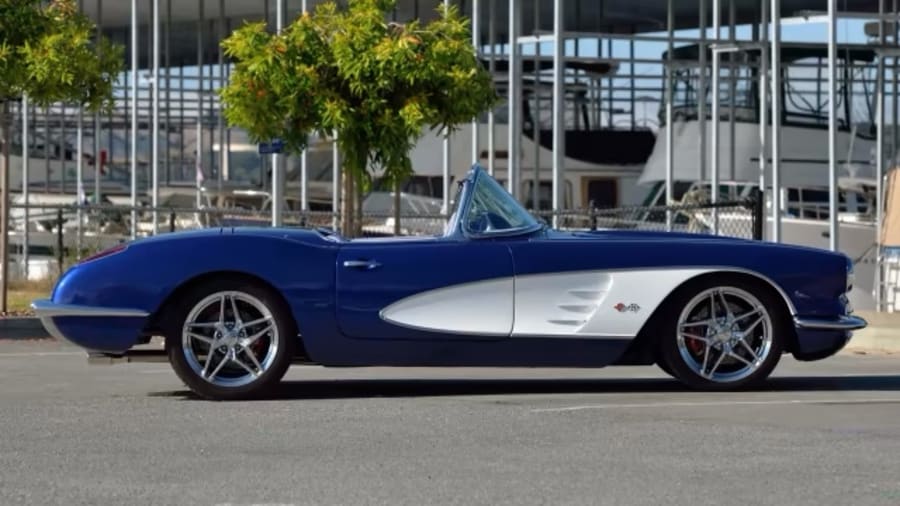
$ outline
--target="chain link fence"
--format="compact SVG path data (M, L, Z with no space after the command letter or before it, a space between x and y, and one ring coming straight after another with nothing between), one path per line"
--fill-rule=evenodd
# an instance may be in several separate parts
M27 279L40 279L55 276L79 259L131 238L132 212L137 220L136 238L185 230L221 227L270 227L272 221L271 212L238 207L226 208L158 208L155 228L152 208L105 204L68 205L32 204L28 206L28 221L32 226L28 234L28 268L24 266L25 236L25 205L13 204L10 218L11 279L24 279L27 270ZM718 235L755 239L762 239L763 206L757 194L745 200L655 207L638 206L565 210L554 212L536 211L533 215L552 225L555 217L557 228L565 230L630 230L665 231L669 229L666 217L671 216L671 231L712 235L714 220L718 219ZM398 226L392 214L365 213L358 216L359 236L368 237L439 235L444 232L448 217L442 214L401 215ZM327 211L284 211L283 227L340 229L340 215Z

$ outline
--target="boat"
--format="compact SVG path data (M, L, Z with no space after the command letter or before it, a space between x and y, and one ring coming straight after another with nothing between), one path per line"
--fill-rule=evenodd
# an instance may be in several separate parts
M784 105L780 121L782 139L781 188L777 199L772 198L771 156L766 164L764 240L772 240L773 205L777 205L781 219L781 242L827 249L830 247L829 197L828 114L827 88L819 77L827 61L827 47L820 44L785 43L782 50L782 94ZM841 102L836 143L838 159L838 249L853 259L856 284L849 298L856 309L875 309L874 289L877 253L875 219L875 167L876 129L874 119L874 94L867 84L875 57L875 51L860 47L838 47L839 98ZM697 112L698 45L690 45L674 49L673 59L679 62L670 71L674 84L672 126L665 123L665 103L660 108L660 128L655 145L638 183L649 188L644 205L665 205L666 143L667 129L673 128L675 197L676 201L691 193L710 192L712 148L705 153L706 173L700 173L700 123ZM759 49L749 48L723 58L723 70L732 64L738 76L734 98L726 91L728 80L723 77L719 123L720 201L747 198L752 188L760 186L759 92L758 87ZM711 147L711 93L707 93L706 144ZM720 214L720 233L729 235L728 219L750 219ZM734 164L728 157L733 144ZM771 122L766 131L771 139Z

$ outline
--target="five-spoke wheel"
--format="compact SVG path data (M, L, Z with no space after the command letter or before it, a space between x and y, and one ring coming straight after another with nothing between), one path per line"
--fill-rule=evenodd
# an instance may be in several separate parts
M663 319L664 332L661 336L661 365L673 375L690 386L711 389L729 389L749 385L765 379L777 364L783 349L784 325L779 302L770 292L760 285L740 278L726 280L707 279L692 285L670 300L667 317Z
M279 381L289 365L295 348L296 332L279 299L267 290L254 284L240 281L220 280L197 287L184 297L178 307L166 336L166 345L170 362L178 375L193 391L204 397L214 399L232 399L249 397L264 393L274 383Z

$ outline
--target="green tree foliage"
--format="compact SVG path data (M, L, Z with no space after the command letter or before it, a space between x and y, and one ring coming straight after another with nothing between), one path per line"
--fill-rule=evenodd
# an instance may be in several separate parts
M35 105L44 106L57 102L77 103L92 111L111 107L113 86L118 74L123 68L122 47L111 43L105 38L95 39L94 24L78 11L74 0L55 0L48 5L39 0L0 0L0 101L19 100L25 93Z
M312 14L303 13L278 34L268 33L264 22L246 23L221 43L227 55L236 63L229 82L220 92L229 125L245 128L254 143L281 137L288 152L298 152L306 147L308 136L314 132L337 132L338 145L344 160L344 168L365 185L371 175L367 169L384 170L384 177L391 183L405 180L412 172L409 154L426 127L453 131L457 125L468 121L497 102L491 77L478 60L471 43L468 20L460 15L456 7L438 6L439 17L425 25L416 20L402 25L386 21L396 2L389 0L350 0L346 9L339 9L333 1L320 4Z
M6 310L8 278L8 250L6 246L9 218L9 168L8 157L9 151L8 104L26 95L34 105L45 106L59 102L72 103L83 106L90 111L107 111L113 104L113 85L124 64L122 57L123 48L101 37L97 40L94 23L78 11L75 0L54 0L48 3L40 0L0 0L0 100L3 110L0 116L3 144L3 159L0 168L0 262L0 313Z

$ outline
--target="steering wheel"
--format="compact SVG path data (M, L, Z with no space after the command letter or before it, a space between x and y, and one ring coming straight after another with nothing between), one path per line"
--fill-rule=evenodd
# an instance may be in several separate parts
M504 218L498 214L490 211L483 211L476 215L473 219L469 221L468 227L471 232L478 234L490 232L496 230L500 230L512 228L510 223Z

